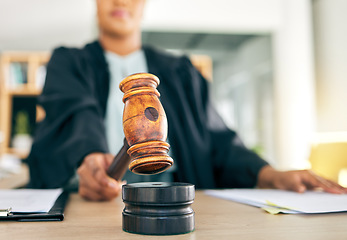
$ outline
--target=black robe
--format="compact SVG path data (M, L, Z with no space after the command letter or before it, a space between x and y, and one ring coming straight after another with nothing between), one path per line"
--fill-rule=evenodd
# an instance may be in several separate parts
M106 142L104 121L109 88L110 77L103 50L99 42L94 42L81 49L63 47L55 49L47 66L47 75L45 85L42 93L38 100L46 112L46 117L37 127L31 152L27 160L30 168L30 180L29 187L36 188L54 188L64 186L73 175L85 156L93 152L108 152L108 147ZM168 138L175 157L174 161L177 167L175 180L194 184L198 188L255 187L259 170L267 163L251 151L245 148L235 132L228 129L211 105L209 101L207 82L193 66L187 57L181 57L173 56L149 47L143 47L148 65L149 72L158 76L161 81L158 89L161 94L160 98L168 119Z

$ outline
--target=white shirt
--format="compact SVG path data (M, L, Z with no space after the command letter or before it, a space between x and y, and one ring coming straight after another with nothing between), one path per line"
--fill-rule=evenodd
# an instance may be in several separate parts
M132 74L148 72L148 69L145 56L143 50L139 50L126 56L120 56L114 53L110 52L105 52L106 62L107 60L110 77L110 85L106 111L105 123L106 129L106 136L109 149L110 153L114 154L114 155L118 153L123 144L124 135L122 123L122 118L123 114L124 104L122 100L124 94L120 91L119 86L120 82L126 77Z
M122 120L124 105L122 99L124 94L120 91L119 86L120 82L126 77L132 74L148 72L147 62L143 50L139 50L131 54L123 57L111 52L105 52L105 55L110 75L110 84L109 93L106 110L105 122L106 136L110 154L116 155L123 145L124 134L123 129ZM164 181L169 182L173 181L173 177L172 172L176 170L175 165L168 170L162 173L154 175L138 175L133 173L128 170L123 178L129 183L138 182ZM168 153L171 157L171 152Z

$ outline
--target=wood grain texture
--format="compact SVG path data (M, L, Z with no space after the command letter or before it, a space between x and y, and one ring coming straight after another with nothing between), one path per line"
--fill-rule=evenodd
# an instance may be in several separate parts
M159 84L159 80L155 75L146 73L141 73L128 76L120 84L120 89L124 94L123 101L125 105L123 115L123 128L126 139L130 147L128 153L131 157L132 161L129 165L129 169L133 172L139 174L154 174L162 172L172 166L173 162L172 158L167 154L170 146L166 143L168 127L166 115L159 99L160 95L156 88Z
M0 222L1 239L24 239L28 240L47 239L96 239L100 240L107 239L117 239L121 240L130 239L134 240L139 239L173 239L178 240L235 239L251 240L264 239L268 240L289 239L301 240L314 239L324 239L345 240L347 235L347 213L310 215L271 215L258 208L253 207L204 195L203 192L197 191L195 200L192 206L195 212L196 230L189 234L170 236L150 236L133 234L127 233L122 230L122 210L124 206L120 198L110 202L90 202L84 200L76 194L72 195L65 211L65 220L61 222L37 222L33 223L7 222Z

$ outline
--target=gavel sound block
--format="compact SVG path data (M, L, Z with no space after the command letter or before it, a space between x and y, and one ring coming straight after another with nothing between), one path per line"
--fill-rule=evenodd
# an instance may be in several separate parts
M125 207L122 214L123 216L123 230L127 232L143 234L160 235L169 235L189 233L194 230L194 212L190 205L194 202L195 190L193 184L181 183L149 182L143 182L124 185L122 191L122 196Z
M166 142L168 125L166 116L163 108L159 100L160 93L155 89L159 84L159 80L155 75L144 73L127 76L120 84L120 89L124 94L123 101L125 105L123 116L123 128L125 136L124 144L108 170L108 174L115 179L120 180L125 172L128 165L130 170L137 174L154 174L162 172L166 170L172 166L173 162L172 158L168 154L170 145ZM166 235L187 233L194 230L194 212L191 207L195 194L194 185L183 183L136 183L124 185L122 191L122 196L125 206L123 213L123 230L129 232L134 233L160 235Z

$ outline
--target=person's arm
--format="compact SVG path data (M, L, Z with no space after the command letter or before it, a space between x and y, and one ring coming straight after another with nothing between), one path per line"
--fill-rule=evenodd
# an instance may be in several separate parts
M39 98L39 103L45 109L46 115L45 119L39 124L35 134L34 142L32 148L28 161L30 168L30 182L29 187L38 188L52 188L63 187L75 173L76 169L81 163L86 155L93 152L108 152L108 148L105 136L103 119L99 103L95 96L95 84L93 84L93 75L88 67L84 66L82 57L77 50L63 48L59 48L54 51L50 60L47 66L47 75L45 85L42 94Z
M206 80L193 69L191 72L191 78L195 87L198 87L201 98L196 98L205 111L206 121L212 141L214 151L213 156L214 174L216 183L216 187L222 188L229 187L246 188L250 187L273 188L283 189L301 192L311 189L320 188L327 192L336 193L346 193L347 190L334 182L317 175L313 172L309 170L291 171L278 171L273 168L264 160L255 153L245 147L235 131L228 129L224 122L209 101L208 90Z
M260 171L258 177L257 186L260 188L274 188L278 189L289 190L301 193L307 190L312 190L318 188L330 193L336 193L338 194L343 193L347 193L347 189L332 181L319 176L310 170L304 170L282 171L278 171L270 166L264 166Z
M210 123L210 130L214 147L213 161L214 161L216 183L218 188L251 188L256 186L258 175L260 170L269 164L255 153L246 147L238 136L237 133L227 128L221 119L218 120L219 116L212 107L210 107L209 120L212 116L215 121Z
M210 99L208 82L204 78L191 63L188 58L181 58L180 71L182 81L180 90L185 92L179 94L186 96L186 104L190 111L187 115L186 119L190 121L194 121L194 131L189 129L188 134L195 134L189 137L196 142L203 141L203 144L197 145L191 149L193 155L197 158L196 165L202 159L206 157L210 163L204 165L208 168L212 168L208 171L202 167L197 168L200 172L205 171L205 175L211 174L213 183L208 182L202 187L231 188L246 188L255 187L259 170L268 163L252 151L246 148L238 136L236 132L228 128L212 104ZM207 156L202 156L196 152L202 145ZM190 159L187 161L194 161Z

